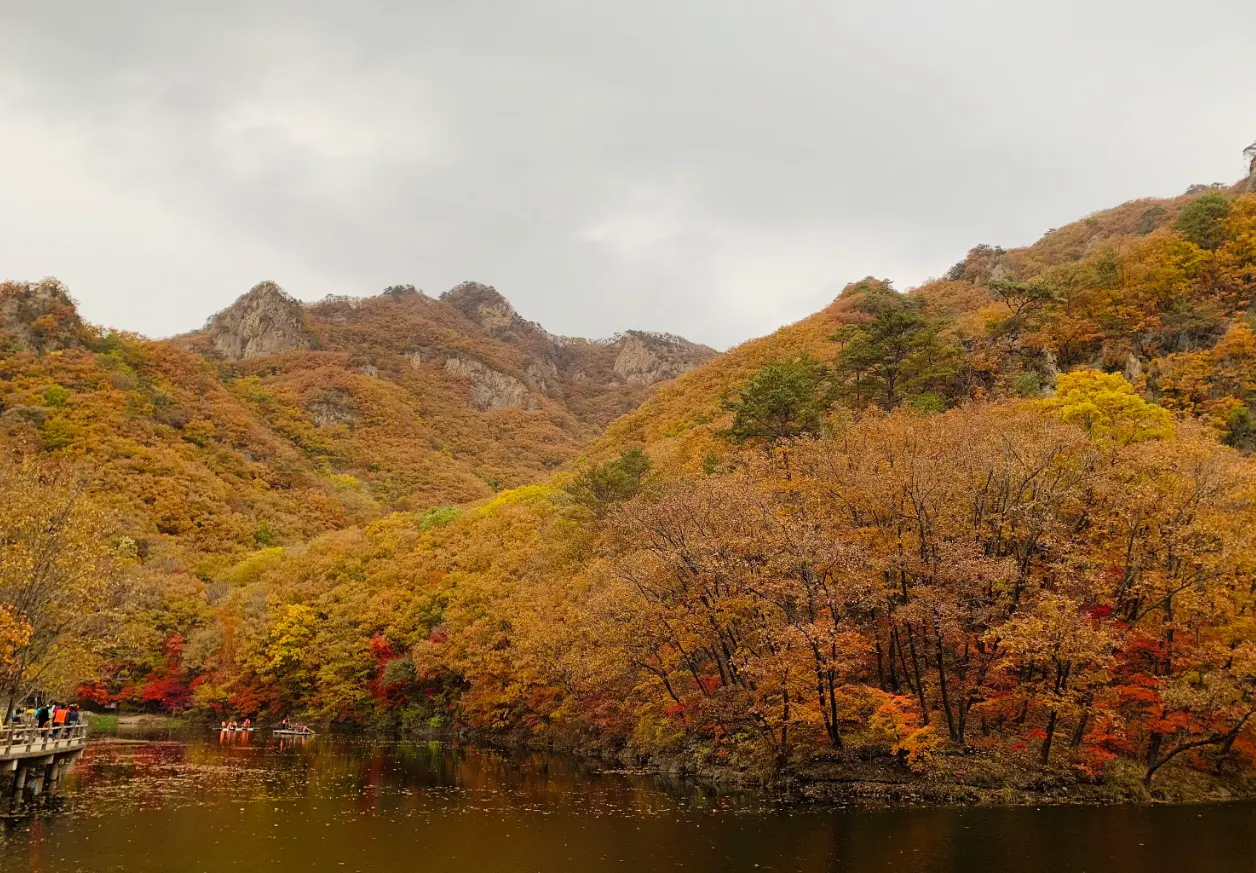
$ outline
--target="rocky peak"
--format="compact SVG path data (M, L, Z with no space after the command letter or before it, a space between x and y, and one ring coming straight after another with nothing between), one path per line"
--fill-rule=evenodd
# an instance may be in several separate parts
M399 300L416 296L421 294L413 284L406 283L399 285L392 285L385 288L381 295L387 296Z
M493 287L468 280L441 295L440 300L455 307L467 317L491 333L496 332L523 322L511 304Z
M38 352L71 347L79 341L83 327L74 302L67 290L58 280L50 278L37 283L12 282L0 284L0 352L4 351L6 346L31 349Z
M275 282L265 281L258 284L229 307L211 318L205 331L213 348L226 359L237 360L310 347L310 337L306 326L304 310L300 302L288 295Z
M618 351L612 370L618 378L629 384L648 386L680 375L693 369L717 353L711 348L691 342L675 335L640 331L629 331L617 339Z
M983 284L994 279L1002 278L1009 272L1004 258L1007 252L1001 247L981 244L971 249L963 260L953 266L944 277L951 281L967 281L974 284ZM848 290L853 286L848 286Z
M1256 193L1256 142L1254 142L1243 151L1244 157L1248 159L1249 163L1249 176L1246 183L1246 191L1250 193Z

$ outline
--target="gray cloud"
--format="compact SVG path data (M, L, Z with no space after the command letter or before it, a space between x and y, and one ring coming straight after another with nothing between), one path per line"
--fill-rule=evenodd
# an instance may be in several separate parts
M597 336L627 327L671 330L721 347L769 331L824 305L843 282L874 273L907 287L942 272L976 242L1020 245L1081 214L1138 196L1179 194L1189 183L1233 180L1243 171L1239 150L1256 135L1252 113L1256 6L1250 3L1101 0L1039 4L996 2L633 2L284 2L19 4L8 0L0 36L0 274L18 279L58 274L93 320L160 336L191 328L264 276L302 297L374 293L390 283L411 282L434 293L470 277L494 284L526 315L559 332Z

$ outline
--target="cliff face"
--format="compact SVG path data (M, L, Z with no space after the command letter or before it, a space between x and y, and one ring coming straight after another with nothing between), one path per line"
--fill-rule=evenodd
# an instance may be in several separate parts
M616 343L618 350L612 369L616 376L631 385L649 386L673 378L691 370L712 357L710 349L669 334L658 334L636 331L630 331Z
M310 345L310 337L305 325L304 310L300 302L289 296L275 283L264 280L225 310L212 317L205 332L214 351L228 360L241 360L306 348Z
M446 360L444 370L456 378L468 380L471 399L476 409L483 411L512 407L537 409L537 401L530 397L527 386L517 378L496 370L475 359L459 357L451 357Z

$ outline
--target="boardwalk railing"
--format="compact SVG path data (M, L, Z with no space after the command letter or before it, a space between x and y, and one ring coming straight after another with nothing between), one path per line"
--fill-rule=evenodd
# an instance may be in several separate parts
M87 725L82 723L74 725L48 726L41 728L33 726L18 726L0 729L0 761L40 756L83 749L86 745L87 737Z

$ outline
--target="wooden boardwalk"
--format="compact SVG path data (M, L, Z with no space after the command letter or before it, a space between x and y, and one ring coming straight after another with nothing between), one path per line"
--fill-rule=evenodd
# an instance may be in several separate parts
M81 754L87 743L87 726L83 724L39 728L32 726L22 726L0 729L0 775L13 773L9 787L12 792L25 790L38 795L47 783L55 783Z

